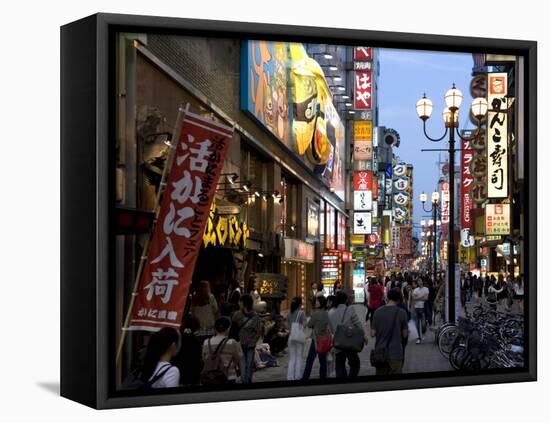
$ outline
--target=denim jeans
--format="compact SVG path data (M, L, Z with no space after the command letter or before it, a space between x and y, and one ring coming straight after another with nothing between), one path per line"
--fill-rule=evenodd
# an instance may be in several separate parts
M338 351L335 355L335 370L337 378L341 378L348 377L346 366L346 360L348 361L350 369L349 374L349 378L357 377L360 369L360 360L357 352L351 351Z
M418 333L418 339L422 339L422 329L425 317L424 312L424 308L415 308L414 311L414 317L415 323Z
M319 360L320 370L319 368L320 379L325 379L327 374L327 354L317 354L315 343L312 339L311 345L309 349L304 372L302 379L307 381L310 377L314 361L317 356Z
M243 356L241 360L240 366L241 374L241 380L243 384L252 383L252 378L254 370L254 363L255 347L243 346Z

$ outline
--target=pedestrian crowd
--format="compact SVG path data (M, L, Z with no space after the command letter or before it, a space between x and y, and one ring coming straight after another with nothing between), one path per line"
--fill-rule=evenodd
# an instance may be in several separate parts
M129 374L124 383L127 389L149 389L185 386L209 386L239 383L248 384L253 383L254 373L264 368L278 366L278 357L288 353L287 381L305 381L310 379L315 361L319 362L319 378L353 378L359 375L361 363L359 354L372 337L375 344L370 353L370 363L379 375L401 373L404 365L405 349L409 340L421 344L428 328L435 324L437 316L444 321L445 284L440 277L434 281L427 274L393 273L386 277L378 276L368 277L364 287L366 314L365 323L361 321L353 305L354 297L343 290L338 280L327 297L323 284L313 284L308 300L312 311L309 317L305 313L302 297L295 297L290 302L290 309L284 318L274 310L269 314L255 284L250 293L243 293L242 284L232 283L221 306L211 292L209 281L200 281L190 299L189 311L184 317L179 331L173 328L164 328L151 335L136 369ZM523 310L523 277L479 277L468 272L460 281L462 306L474 298L484 299L495 308L499 304L510 309L515 301L519 312Z
M460 286L460 298L462 307L473 300L478 300L485 299L490 306L495 310L499 308L510 312L514 307L518 313L523 313L524 307L524 279L522 274L515 277L509 274L505 275L501 273L496 277L494 275L478 276L469 272L461 277Z

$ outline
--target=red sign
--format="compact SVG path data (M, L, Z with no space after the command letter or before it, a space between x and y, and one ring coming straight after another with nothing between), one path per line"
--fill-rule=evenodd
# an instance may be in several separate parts
M355 71L355 83L354 108L358 110L372 109L372 72L369 70L362 70L360 71Z
M474 178L470 165L473 161L474 157L474 151L471 149L470 142L462 140L461 161L461 194L462 200L461 204L462 208L461 213L461 223L462 229L471 229L473 226L471 212L473 205L473 199L470 191L474 182Z
M342 262L352 262L352 253L349 251L342 251L341 255L342 259Z
M179 329L189 291L193 272L219 177L221 172L233 130L196 115L187 113L183 121L179 138L176 145L171 169L166 182L166 189L163 195L157 222L152 235L150 247L140 280L129 329L155 331L167 326Z
M369 246L375 246L381 243L381 239L380 234L381 233L375 232L372 233L367 235L367 242Z
M354 171L354 191L373 191L373 184L372 171Z
M354 57L355 61L372 61L372 47L355 47L354 50Z
M373 199L377 200L378 198L378 177L377 175L373 175L373 180L372 187L373 195L372 193Z

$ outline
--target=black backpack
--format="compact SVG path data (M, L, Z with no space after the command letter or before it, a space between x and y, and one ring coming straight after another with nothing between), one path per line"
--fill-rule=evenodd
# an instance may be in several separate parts
M204 361L204 365L201 374L201 384L206 386L211 385L218 385L228 383L228 368L224 366L223 362L219 355L223 349L228 340L226 336L218 345L214 351L212 351L211 346L210 339L207 340L208 344L209 353L207 357Z
M141 377L141 370L137 369L130 373L123 384L124 389L147 391L155 388L151 387L159 380L173 367L171 364L167 364L166 366L162 367L156 375L148 381L144 381Z

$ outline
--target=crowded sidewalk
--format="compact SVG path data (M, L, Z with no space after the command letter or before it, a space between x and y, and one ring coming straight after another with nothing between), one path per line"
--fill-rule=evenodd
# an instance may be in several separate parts
M449 371L453 370L449 363L449 360L442 356L434 342L435 331L428 329L422 344L415 344L414 340L409 340L405 352L405 357L403 373L436 372L437 371ZM254 375L254 382L282 381L286 381L287 370L288 366L288 354L286 353L282 356L277 358L279 367L270 367L256 371ZM366 376L375 375L376 369L371 366L369 357L375 343L375 339L369 336L369 341L363 350L359 355L361 364L359 376ZM362 304L355 304L354 307L361 321L365 321L366 309ZM319 379L319 363L316 359L314 365L310 379ZM308 350L307 344L304 350Z

